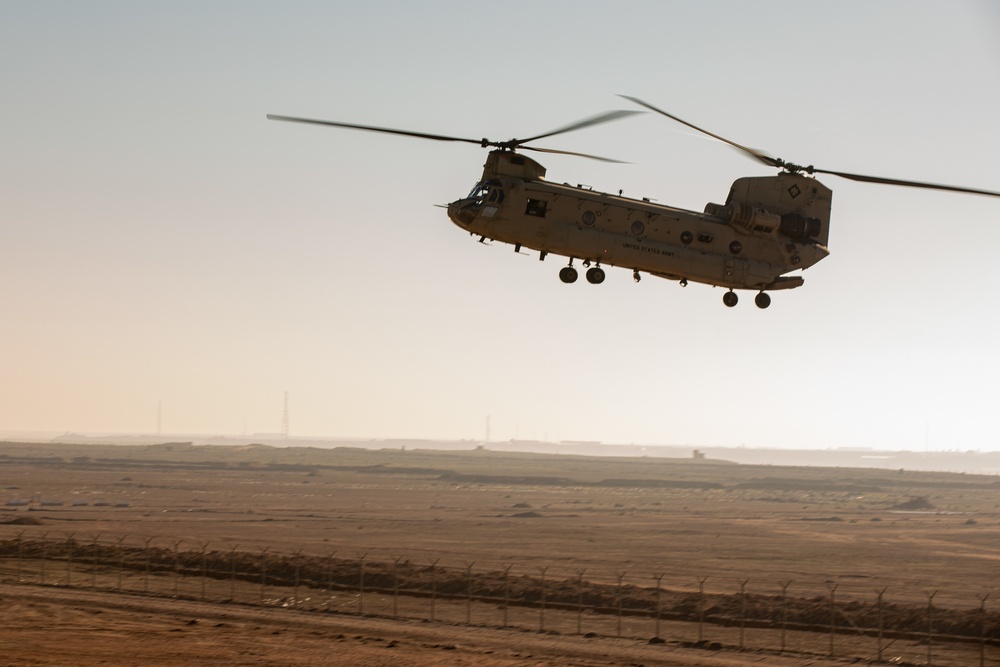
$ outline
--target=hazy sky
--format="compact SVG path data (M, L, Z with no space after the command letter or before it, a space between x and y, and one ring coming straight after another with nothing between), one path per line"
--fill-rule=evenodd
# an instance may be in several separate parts
M465 195L479 177L486 152L476 146L266 121L267 112L491 139L539 134L598 112L632 106L615 94L635 95L730 139L800 163L831 169L1000 190L1000 5L994 1L696 2L281 2L45 2L0 0L0 431L155 432L161 402L163 433L231 434L280 431L285 391L289 393L292 435L482 438L490 414L493 437L700 445L1000 449L1000 295L997 291L1000 199L822 179L834 192L831 256L806 272L804 288L774 294L770 310L755 309L749 292L734 310L722 305L723 290L647 278L635 285L626 269L611 269L603 286L559 282L560 257L515 256L511 246L477 244L434 207ZM649 114L551 139L543 146L616 157L631 164L614 165L565 156L542 156L551 181L581 183L696 210L724 200L733 179L772 171L661 117Z

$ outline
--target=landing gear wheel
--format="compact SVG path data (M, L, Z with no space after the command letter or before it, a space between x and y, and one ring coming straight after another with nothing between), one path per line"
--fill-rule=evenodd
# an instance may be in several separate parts
M730 291L725 293L723 297L723 301L726 306L730 308L736 306L739 300L738 296L734 291Z
M586 273L586 279L592 284L601 284L605 279L605 272L599 267L592 267Z
M759 309L767 309L771 302L771 299L769 295L764 292L760 292L755 298L755 303Z
M574 283L578 277L578 273L576 269L570 266L562 268L559 273L559 276L562 282L567 283Z

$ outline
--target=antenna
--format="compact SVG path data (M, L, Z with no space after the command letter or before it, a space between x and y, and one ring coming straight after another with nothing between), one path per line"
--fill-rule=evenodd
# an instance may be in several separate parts
M289 392L285 391L284 396L284 402L282 422L282 428L281 433L284 438L289 438L289 422L288 399L288 393Z

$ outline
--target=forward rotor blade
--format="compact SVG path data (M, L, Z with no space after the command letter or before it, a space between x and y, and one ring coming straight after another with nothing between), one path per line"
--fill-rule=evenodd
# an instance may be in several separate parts
M702 133L714 138L749 154L766 165L777 167L783 166L783 162L751 148L744 146L708 131L671 114L648 103L640 99L625 95L618 95L621 97L662 115Z
M540 139L545 138L599 124L608 122L643 112L631 110L616 110L581 120L571 124L549 132L525 139L520 139L515 142L517 146ZM592 157L594 156L582 155L585 157Z
M611 163L624 164L628 164L627 162L623 161L594 155L568 151L553 149L548 149L529 146L518 146L519 150L529 150L546 153L567 155L587 158Z
M266 117L271 120L275 120L322 125L392 134L443 141L451 141L471 143L481 145L483 140L455 137L387 128L372 126L303 118L269 114Z
M871 176L814 168L810 168L808 173L818 173L829 174L856 181L910 187L976 194L996 197L1000 197L999 192L956 186L879 177Z

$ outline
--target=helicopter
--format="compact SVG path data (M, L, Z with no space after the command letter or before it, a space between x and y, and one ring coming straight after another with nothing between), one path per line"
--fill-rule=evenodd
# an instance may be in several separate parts
M392 134L441 141L472 143L490 149L481 176L469 194L446 205L449 220L482 242L497 241L513 245L516 253L525 248L537 251L542 261L550 254L569 258L558 274L563 283L575 283L580 275L573 262L580 261L589 284L602 284L606 277L604 267L631 268L634 281L639 282L643 273L672 280L685 287L690 281L729 289L722 295L725 306L735 307L739 300L736 290L755 290L755 304L763 310L771 304L770 292L796 288L804 285L804 277L790 273L807 269L828 256L832 191L816 179L813 174L827 174L861 182L933 189L1000 197L1000 192L871 176L798 165L739 144L694 125L640 99L622 95L624 99L734 147L767 166L780 169L777 175L745 177L734 180L724 204L708 203L703 212L697 212L590 188L546 181L546 167L518 151L569 155L611 162L621 161L594 155L527 145L539 140L642 113L637 110L609 111L529 138L500 141L466 138L341 122L268 114L268 119Z

